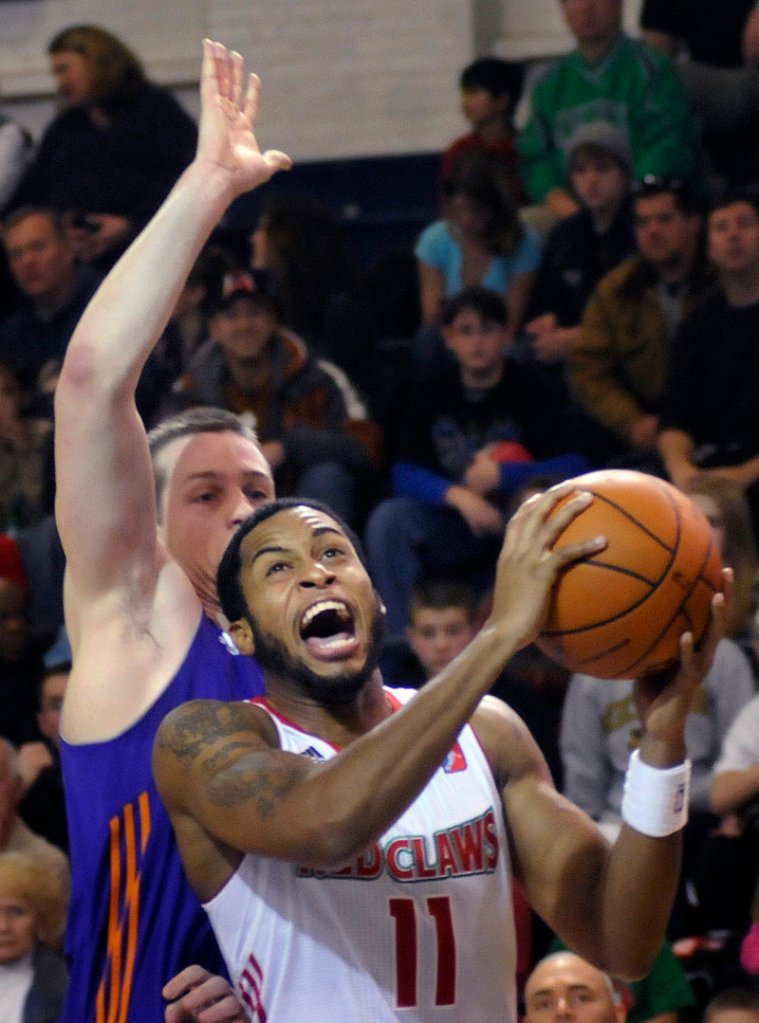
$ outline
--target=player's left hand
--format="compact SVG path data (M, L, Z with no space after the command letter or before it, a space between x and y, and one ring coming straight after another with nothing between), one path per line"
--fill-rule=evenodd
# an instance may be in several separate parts
M213 975L198 965L192 965L180 972L165 985L162 992L164 997L174 1001L165 1009L165 1023L230 1023L246 1023L246 1015L229 982L221 976Z
M709 624L704 638L696 649L691 633L684 633L680 642L680 659L676 665L662 672L647 674L634 682L634 695L637 709L649 740L667 745L683 743L685 722L691 709L693 697L711 666L718 643L724 637L732 598L733 573L731 569L724 569L723 574L723 591L713 598Z

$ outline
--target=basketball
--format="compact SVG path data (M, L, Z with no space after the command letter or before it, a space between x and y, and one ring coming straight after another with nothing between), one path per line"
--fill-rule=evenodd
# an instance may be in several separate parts
M567 669L606 679L630 678L668 667L679 658L679 636L690 630L697 644L706 632L713 595L722 589L721 560L711 526L703 513L686 495L664 480L632 470L602 470L579 476L571 482L594 495L593 503L561 532L554 547L605 535L608 544L604 550L569 565L561 573L553 589L547 621L537 642L543 651ZM558 503L552 514L571 498L571 494Z

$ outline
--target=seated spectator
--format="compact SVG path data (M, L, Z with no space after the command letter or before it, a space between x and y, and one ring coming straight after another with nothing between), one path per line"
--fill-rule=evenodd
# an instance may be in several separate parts
M510 497L528 477L544 471L571 476L586 469L586 461L567 449L567 440L559 416L547 415L551 403L543 386L527 367L508 359L508 316L502 295L486 288L467 288L447 304L443 319L443 335L456 363L428 383L423 401L413 394L403 416L402 445L392 471L395 496L381 502L370 515L366 531L366 544L373 576L387 608L388 635L398 637L404 633L412 591L423 574L467 574L482 590L491 582L505 521L504 510Z
M0 853L0 1002L4 1023L55 1023L59 1020L68 984L67 967L59 950L68 901L68 893L55 874L51 874L33 855L8 851Z
M47 414L52 415L52 388L48 383L55 378L72 332L101 279L101 273L78 264L73 248L68 241L60 218L50 209L29 207L16 210L6 218L3 228L3 242L10 268L21 297L18 310L0 322L0 358L13 364L20 373L22 385L35 399L35 405Z
M576 1023L585 1023L584 1013L588 1014L587 1023L601 1023L600 1012L605 1020L613 1007L612 1021L632 1023L678 1023L681 1011L695 1006L696 998L683 969L668 942L663 944L649 973L641 980L630 982L608 977L571 952L557 939L551 945L552 952L537 964L532 977L528 981L530 995L527 1001L525 1023L555 1023L570 1015ZM551 998L551 1010L547 1005Z
M461 652L477 632L476 603L471 587L454 578L437 577L420 581L412 595L404 638L386 645L382 660L383 673L394 685L418 688L440 671Z
M509 314L507 338L513 340L521 326L531 297L540 255L540 241L534 229L521 225L505 171L497 156L476 150L461 155L443 183L444 206L443 219L433 222L422 231L416 245L419 272L423 324L438 325L443 301L469 286L482 286L499 292L506 303Z
M0 113L0 211L4 210L14 193L18 184L24 173L32 153L32 140L30 134L14 120L6 115Z
M251 237L253 271L258 286L272 295L279 304L283 325L301 337L314 357L326 359L338 365L367 396L373 395L376 329L358 269L348 249L342 229L328 209L319 201L304 197L271 199Z
M744 490L750 503L755 536L759 525L759 347L756 342L759 331L759 206L755 200L739 196L726 196L716 203L708 219L708 253L718 272L718 285L681 324L672 347L671 364L661 404L659 448L669 480L686 491L700 473L734 479Z
M759 14L755 0L702 0L695 4L682 0L643 0L640 22L645 40L674 59L703 129L703 136L712 171L728 186L735 187L759 182L759 131L756 126L759 115Z
M634 200L637 252L602 279L588 302L569 360L569 381L575 402L596 427L597 464L614 459L643 464L654 461L659 422L658 415L670 359L670 345L682 317L702 296L710 275L701 249L701 215L680 181L649 179L639 186Z
M19 806L19 815L28 827L68 854L69 845L59 747L60 741L60 716L71 667L71 652L64 628L62 634L52 650L45 655L43 676L38 687L38 704L37 721L42 737L41 741L22 744L18 752L18 767L23 785L23 796Z
M462 111L471 126L471 131L453 141L444 152L442 163L442 180L447 179L460 155L474 149L493 153L500 158L507 172L511 192L518 206L528 201L520 175L516 145L516 132L513 122L514 112L521 96L525 68L521 63L493 57L482 57L467 65L461 72L459 80Z
M561 221L552 230L545 241L531 309L531 318L525 325L535 357L543 364L564 366L579 335L580 323L589 298L602 277L635 251L635 238L631 199L631 155L626 136L619 128L609 122L596 122L579 126L569 144L569 176L572 192L580 206L577 212Z
M564 793L589 813L607 837L613 839L620 829L624 771L631 752L639 743L642 731L638 712L633 699L633 681L603 680L577 673L570 681L563 709L560 744L564 773ZM710 792L721 748L729 729L755 692L755 681L751 664L735 642L723 640L718 647L713 664L691 709L686 728L686 746L692 769L690 796L690 817L684 833L683 879L670 923L670 936L674 938L692 933L697 923L686 899L686 890L708 835L717 823L712 811Z
M44 132L33 161L22 180L11 205L40 204L52 207L64 217L66 228L78 259L107 269L157 209L194 154L197 132L194 122L169 92L147 80L141 63L123 42L101 27L80 24L58 32L47 47L63 108Z
M728 637L735 639L751 654L751 621L756 608L755 593L757 585L759 564L749 505L742 487L736 482L727 478L702 474L696 477L688 487L688 494L704 513L714 529L724 564L733 568L734 578L731 619L727 628Z
M718 992L708 1002L703 1013L703 1023L759 1023L759 992L748 987L730 987Z
M759 858L759 696L755 695L739 712L723 741L719 758L714 767L710 798L712 812L721 819L720 826L705 845L694 868L692 880L693 899L697 907L702 931L721 929L744 933L752 923L752 904L757 883Z
M209 337L208 316L214 296L220 293L224 277L228 274L235 273L238 268L233 256L221 245L208 243L197 258L180 293L168 323L155 349L156 360L170 383L182 375L187 369L194 354Z
M174 397L178 410L203 405L221 407L249 418L274 473L279 495L298 494L325 501L347 521L355 523L360 512L363 487L368 486L380 461L379 435L347 378L336 366L311 358L302 340L280 324L277 302L270 295L255 290L255 283L246 274L226 277L222 295L217 299L209 321L211 339L196 352L187 371L174 386Z
M13 532L40 520L45 513L52 512L52 424L48 418L23 415L26 399L18 375L12 366L0 360L0 531Z
M65 887L68 894L70 879L69 863L66 855L58 848L39 835L30 830L19 816L17 807L21 797L23 784L18 769L18 755L12 744L7 739L0 737L0 853L12 851L33 856L43 867L49 873L58 879Z
M568 143L579 125L599 118L599 109L614 120L627 137L633 155L634 179L643 179L646 175L675 176L687 181L698 196L706 196L704 165L697 124L684 88L671 60L645 43L628 37L622 29L622 0L561 0L566 23L577 43L576 49L553 65L536 84L531 96L529 118L518 139L524 179L533 202L545 204L559 218L577 212L578 204L571 194L568 175Z
M15 744L39 739L40 735L36 720L36 687L42 673L42 646L34 641L30 631L26 615L28 583L18 546L13 539L0 533L0 735Z

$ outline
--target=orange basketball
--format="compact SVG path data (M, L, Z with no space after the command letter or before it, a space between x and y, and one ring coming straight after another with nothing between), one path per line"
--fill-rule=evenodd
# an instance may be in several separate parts
M708 622L713 595L722 588L721 560L710 524L699 508L684 494L662 479L630 470L601 470L578 477L572 482L595 495L592 504L562 531L554 545L562 545L604 535L608 542L605 550L570 565L561 573L552 594L548 618L537 643L553 659L572 670L603 678L630 678L671 665L679 657L679 639L683 632L691 631L697 644L703 636Z

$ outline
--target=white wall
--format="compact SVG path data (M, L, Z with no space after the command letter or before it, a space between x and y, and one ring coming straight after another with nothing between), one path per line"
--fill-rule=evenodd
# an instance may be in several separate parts
M196 83L200 40L206 33L240 50L264 81L259 133L262 144L284 149L299 160L358 155L436 151L466 127L459 111L458 70L476 56L488 53L531 58L563 52L570 47L557 0L232 0L16 0L0 3L0 104L37 136L55 111L46 52L47 41L61 28L76 23L99 23L124 39L143 58L151 78L171 86L192 113L197 111ZM635 26L640 0L626 0L626 21Z

